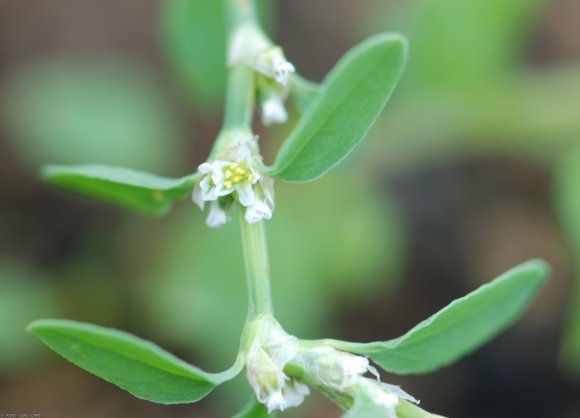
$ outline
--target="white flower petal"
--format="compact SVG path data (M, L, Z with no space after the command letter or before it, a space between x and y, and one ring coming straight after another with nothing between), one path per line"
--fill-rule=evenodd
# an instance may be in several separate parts
M225 180L224 169L226 167L230 164L230 162L219 160L217 160L212 163L212 169L211 178L213 182L216 186L220 184Z
M210 180L210 175L203 177L199 184L202 194L203 195L204 195L208 193L211 187Z
M211 179L216 187L222 184L225 179L225 176L223 172L221 171L217 171L216 169L211 175Z
M212 172L213 170L212 164L205 162L198 167L198 171L203 174L208 174Z
M288 81L290 74L295 72L295 66L280 56L277 56L272 59L273 75L276 81L282 85L286 85Z
M219 203L217 201L213 201L210 205L210 210L206 222L209 227L215 228L223 225L228 221L227 214L219 207Z
M271 96L265 100L262 104L262 122L265 126L269 126L273 124L282 124L288 121L288 115L282 101L279 97L275 96Z
M260 330L254 338L246 357L246 375L259 401L268 407L269 412L276 410L282 411L288 408L300 405L305 396L310 393L309 387L290 378L283 372L285 365L297 354L299 347L299 342L297 338L286 333L278 323L272 318L264 318L261 323Z
M203 210L205 205L205 201L203 198L202 190L199 184L199 182L194 188L192 194L192 201L202 210Z
M228 195L232 193L233 193L234 189L233 188L231 189L226 188L223 183L219 185L218 185L214 188L214 192L216 196L220 197Z
M256 199L254 203L246 209L245 216L245 221L251 224L256 223L264 219L271 219L272 215L272 211L269 206L260 200Z
M205 193L202 188L202 196L203 200L208 201L213 201L217 200L219 196L216 192L216 188L214 187L207 189L207 191Z
M282 390L271 392L266 400L266 404L269 414L276 410L284 411L288 406L281 391Z
M346 373L351 374L361 375L365 374L368 370L369 366L369 360L365 357L348 354L344 354L342 358L343 367Z
M239 183L234 186L238 194L239 200L242 205L246 207L250 206L256 201L255 193L253 189L251 184L246 182L242 183Z
M295 407L300 405L303 401L306 396L310 394L310 390L308 386L295 380L292 380L283 387L282 392L286 404L285 407Z

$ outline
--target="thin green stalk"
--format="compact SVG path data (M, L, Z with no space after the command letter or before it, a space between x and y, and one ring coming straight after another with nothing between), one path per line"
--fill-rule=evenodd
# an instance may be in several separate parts
M235 64L230 67L226 97L224 122L223 131L235 128L247 128L251 127L254 104L255 88L253 70L244 64ZM255 14L254 0L225 0L228 24L228 42L232 43L232 38L237 29L242 25L250 24L257 25Z
M259 315L269 315L273 314L273 308L271 294L269 265L264 222L259 222L252 224L246 222L243 216L243 212L239 210L240 214L240 220L242 241L246 271L248 291L248 319L254 318Z
M251 127L254 105L254 93L255 89L254 82L254 77L252 69L243 64L236 64L231 67L229 73L223 129L223 132L237 128L248 129Z
M270 284L269 264L267 250L264 223L249 224L244 220L243 211L240 211L241 234L248 288L248 320L261 315L272 315L273 311ZM251 131L252 118L255 104L255 87L253 70L245 64L235 64L230 67L226 97L226 104L223 129L220 137L221 141L225 143L231 139L227 132L238 129ZM251 24L256 24L254 0L226 0L226 7L228 18L228 29L231 43L232 36L240 25Z
M257 23L255 1L253 0L224 0L226 5L228 25L229 26L228 30L230 35L239 25L250 23Z

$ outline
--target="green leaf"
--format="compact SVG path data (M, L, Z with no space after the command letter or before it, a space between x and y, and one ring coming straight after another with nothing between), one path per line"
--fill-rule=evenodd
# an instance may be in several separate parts
M520 315L547 279L550 271L549 266L541 260L531 260L508 271L496 279L462 298L456 300L433 316L417 325L402 337L384 342L375 342L364 344L337 342L330 341L329 344L341 349L370 357L375 362L388 371L401 374L422 373L431 371L454 362L484 344L515 321Z
M152 343L121 331L73 321L61 320L39 320L30 324L28 330L39 338L48 346L69 361L89 372L128 391L136 397L158 403L169 404L196 402L204 397L218 385L236 376L241 369L241 364L234 365L231 369L219 374L207 373L181 360Z
M161 177L147 173L124 168L99 165L88 165L68 166L50 165L43 168L41 174L43 179L50 183L65 189L101 199L137 211L148 214L163 214L171 207L173 200L187 196L192 190L195 180L193 175L175 179Z
M407 47L405 38L397 34L381 34L367 40L347 53L324 80L321 90L279 152L273 166L266 169L270 174L288 181L301 182L312 180L324 174L348 155L352 150L364 137L383 108L395 87L406 61Z
M276 414L268 414L267 408L261 403L256 400L258 399L253 399L244 409L244 410L234 416L233 418L275 418Z

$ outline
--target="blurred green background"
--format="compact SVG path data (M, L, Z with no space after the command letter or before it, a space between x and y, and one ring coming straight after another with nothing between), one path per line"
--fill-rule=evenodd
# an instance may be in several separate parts
M300 0L275 2L264 0L259 3L263 22L304 77L318 82L347 49L373 33L397 29L411 39L411 59L401 84L365 143L343 164L324 179L305 185L277 184L277 215L267 224L277 316L288 331L305 338L332 337L360 341L391 338L510 267L532 257L546 258L554 268L553 278L518 325L456 365L427 376L385 378L420 399L427 410L455 417L580 417L580 103L580 3L573 0ZM38 413L45 417L230 417L250 396L242 379L216 391L198 405L162 406L140 401L61 360L23 330L29 321L43 317L70 318L120 328L154 341L209 371L223 370L233 362L245 313L246 294L237 224L215 231L205 228L203 216L187 201L162 219L147 218L53 190L37 181L37 168L46 163L103 163L127 166L169 176L189 174L203 161L220 126L225 54L221 2L211 0L117 1L107 0L0 0L0 337L0 413ZM320 396L312 396L306 408L282 414L289 417L338 417L340 412ZM257 127L268 160L291 128L285 126L267 130Z

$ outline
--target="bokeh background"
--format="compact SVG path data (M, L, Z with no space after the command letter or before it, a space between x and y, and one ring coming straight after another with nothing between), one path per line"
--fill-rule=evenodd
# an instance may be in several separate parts
M289 332L308 338L331 337L361 341L394 338L455 299L530 257L544 257L553 267L552 279L522 319L512 329L455 365L425 376L384 376L418 398L425 409L452 417L580 417L580 24L580 3L574 0L301 0L273 2L266 0L260 5L264 23L303 76L318 82L346 50L369 35L386 30L403 31L411 40L411 59L401 85L362 147L326 178L306 185L277 184L277 214L268 224L275 303L279 319ZM138 400L60 359L23 330L30 320L46 317L70 318L120 328L154 341L207 370L218 371L232 364L245 314L245 292L241 254L236 223L215 232L206 229L202 215L189 202L181 202L165 218L149 218L55 191L38 181L38 168L47 163L108 163L177 177L192 172L204 159L220 126L224 74L224 37L220 2L212 0L51 0L0 0L0 413L37 413L45 417L231 417L251 396L242 378L217 390L197 405L161 406ZM284 417L338 417L340 412L320 396L310 396L306 408L285 413ZM291 127L257 130L269 160Z

